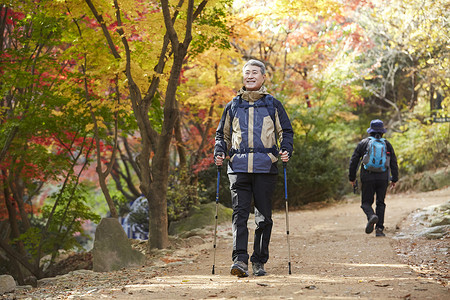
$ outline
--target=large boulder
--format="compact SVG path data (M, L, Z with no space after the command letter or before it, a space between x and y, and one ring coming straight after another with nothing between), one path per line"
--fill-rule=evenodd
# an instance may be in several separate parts
M425 237L429 239L439 239L443 238L449 234L450 232L450 225L444 225L440 226L436 226L428 228L427 228L420 233L419 236L421 236Z
M9 275L0 275L0 295L5 294L3 293L8 293L12 292L16 289L16 285L15 281L13 277Z
M442 216L438 216L434 217L431 221L430 227L438 226L449 225L450 225L450 215L444 215Z
M105 272L118 270L125 268L143 265L145 262L145 256L140 252L132 248L131 244L120 223L116 218L103 218L96 229L95 235L94 246L92 251L93 255L93 271L98 272Z

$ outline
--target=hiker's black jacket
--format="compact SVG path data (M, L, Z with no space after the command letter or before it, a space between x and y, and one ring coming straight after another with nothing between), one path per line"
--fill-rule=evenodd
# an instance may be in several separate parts
M393 148L389 141L385 139L387 150L387 152L390 152L390 168L383 172L372 172L365 170L361 162L361 170L360 175L361 181L384 180L389 180L389 169L392 176L391 181L396 183L398 180L398 168L397 159ZM366 139L361 140L355 149L353 154L350 160L349 173L349 180L353 182L356 178L357 169L359 164L363 157L366 152L367 146L369 142L369 138L364 138Z

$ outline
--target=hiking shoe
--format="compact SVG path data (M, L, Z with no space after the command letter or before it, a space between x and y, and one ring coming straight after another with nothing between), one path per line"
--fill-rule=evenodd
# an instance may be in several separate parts
M376 231L376 237L383 237L386 235L383 233L383 229L379 228L377 228Z
M264 269L264 264L259 262L254 262L252 263L253 275L258 276L262 276L266 275L266 271Z
M248 265L242 261L235 261L233 265L231 267L231 274L236 276L239 277L247 277L249 276L248 271Z
M368 234L372 233L374 229L375 224L378 222L378 216L374 214L370 217L365 229L365 233Z

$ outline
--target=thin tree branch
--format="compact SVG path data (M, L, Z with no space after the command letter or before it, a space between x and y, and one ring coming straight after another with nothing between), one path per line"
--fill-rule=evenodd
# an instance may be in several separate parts
M102 15L100 15L93 4L91 0L85 0L85 1L91 10L98 23L99 23L101 27L108 44L111 51L113 55L116 59L120 59L121 57L117 50L116 49L114 43L110 34L108 30L105 22L103 19Z

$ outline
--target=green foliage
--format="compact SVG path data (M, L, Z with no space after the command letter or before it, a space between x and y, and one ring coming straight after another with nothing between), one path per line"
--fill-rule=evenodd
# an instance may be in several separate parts
M199 195L203 201L202 203L214 202L216 198L217 180L217 173L218 175L217 166L214 164L207 169L203 171L199 172L199 182L205 187L199 191ZM231 197L229 183L226 166L222 166L220 174L219 191L219 203L227 207L231 207Z
M200 194L197 189L201 190L201 184L197 185L192 184L188 181L192 178L187 175L186 170L177 170L179 171L169 176L169 187L167 193L167 202L169 222L175 221L186 217L191 207L198 204L202 201L202 197L198 195Z
M151 104L151 110L149 110L149 118L151 121L152 125L158 133L160 133L162 129L162 127L164 116L162 101L161 97L162 96L158 93L157 92Z
M115 206L116 206L120 217L121 216L122 216L129 212L129 208L128 204L129 202L123 194L119 191L111 187L110 190L110 194ZM105 201L104 198L103 201ZM101 202L104 203L106 202Z
M219 49L229 49L230 47L229 40L230 32L228 28L226 19L229 15L229 8L232 4L232 0L222 0L211 8L204 10L195 22L198 27L191 43L191 52L193 56L195 56L214 46Z
M450 186L450 171L447 166L442 168L436 169L404 176L400 178L398 185L394 191L396 193L401 193L414 191L421 192L425 192L443 188Z
M37 257L36 256L38 252L38 247L41 240L41 229L36 227L33 227L24 233L16 240L13 242L19 242L19 241L23 243L25 248L29 254L33 257Z
M88 193L90 196L87 200L87 205L91 207L91 211L103 217L109 216L109 209L107 205L105 197L102 192L98 188L97 184L92 182L88 189ZM130 212L129 205L129 201L124 195L124 194L115 187L113 180L109 180L108 183L108 189L110 192L111 199L112 199L114 204L117 209L119 216L123 216ZM89 185L89 182L84 183Z
M390 140L394 147L398 160L399 166L405 174L412 174L431 169L448 166L450 162L450 123L423 123L416 119L412 119L407 121L403 127L404 131L400 133L394 133Z
M345 178L345 170L341 164L336 159L336 151L330 141L318 140L310 140L304 141L296 140L294 144L295 153L287 164L287 176L288 196L289 204L296 207L312 202L323 201L336 197L337 191L341 189L342 179ZM279 178L278 182L277 195L274 199L276 207L281 208L285 204L280 200L284 200L284 179ZM283 176L282 171L279 177ZM278 168L282 168L280 163Z
M39 248L46 254L56 255L60 249L69 250L75 248L81 249L82 247L76 239L77 235L88 238L90 237L84 233L83 224L87 221L91 221L97 223L100 221L100 217L96 214L92 212L90 207L85 204L89 196L83 185L79 185L69 184L67 187L51 195L50 200L42 207L40 219L35 221L36 225L20 236L19 240L24 242L27 250L33 257L37 254Z

